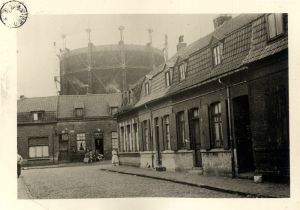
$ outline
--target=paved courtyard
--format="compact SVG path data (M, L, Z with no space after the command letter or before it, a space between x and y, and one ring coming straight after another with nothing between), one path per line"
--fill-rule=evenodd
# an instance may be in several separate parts
M200 198L215 197L238 197L237 195L218 192L197 187L174 183L166 181L158 180L130 175L109 172L100 170L101 165L90 165L86 166L81 166L54 168L50 168L23 170L22 175L18 180L18 199L27 199L31 198L38 199L80 198L94 198L139 197L196 197Z

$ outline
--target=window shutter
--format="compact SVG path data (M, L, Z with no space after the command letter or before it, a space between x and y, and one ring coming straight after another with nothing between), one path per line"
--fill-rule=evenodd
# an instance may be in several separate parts
M228 132L228 124L227 109L227 105L226 100L225 100L221 102L221 111L222 125L223 141L223 148L225 149L229 149L230 147L229 137Z
M169 121L170 129L170 136L171 150L177 151L176 150L178 149L177 140L176 124L176 117L175 113L171 113L173 114L170 114L170 123Z
M200 128L201 146L202 149L210 149L211 146L210 141L210 137L209 114L209 108L207 104L203 104L203 106L201 106L200 113L200 124L201 124Z
M158 122L159 130L159 145L160 151L163 151L164 149L164 145L163 130L163 126L162 121L163 123L163 118L159 118Z
M144 122L142 122L138 123L139 126L138 131L139 145L139 147L140 151L144 151L144 147L143 140L144 142L143 135L143 128L142 123Z
M161 120L161 126L162 130L161 128L163 146L161 149L162 150L166 150L167 148L166 132L165 121L164 122L164 117L162 117Z

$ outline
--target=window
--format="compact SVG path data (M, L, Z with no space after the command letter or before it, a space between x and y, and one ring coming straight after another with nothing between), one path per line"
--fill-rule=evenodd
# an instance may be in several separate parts
M118 111L118 107L111 107L111 115L113 115L117 113Z
M118 150L118 135L116 131L112 131L111 134L112 148L113 149Z
M83 108L75 108L75 116L78 117L83 117Z
M169 119L169 115L165 115L167 116L164 116L163 120L164 128L164 136L166 144L165 146L165 150L171 150L170 134L170 128Z
M43 114L42 112L34 112L33 115L33 120L35 121L42 120Z
M220 64L222 59L223 44L221 43L219 44L213 48L213 58L214 66L216 66Z
M77 151L85 151L86 149L86 134L84 133L79 133L76 135L77 147Z
M145 96L149 95L150 94L149 83L150 82L146 82L145 85Z
M165 74L165 79L166 87L169 87L171 84L171 72L169 71L168 70Z
M146 151L150 150L149 134L148 126L148 122L145 120L143 123L144 133L144 137L145 149Z
M127 125L127 134L126 139L127 151L132 151L132 146L131 131L131 126L129 125Z
M185 131L185 126L184 111L180 112L178 112L177 115L177 128L178 144L178 148L185 148L186 144L185 140L186 136Z
M30 146L29 149L29 156L30 158L34 158L49 157L49 147L48 145L44 145L42 146Z
M211 146L216 148L224 146L223 145L223 137L222 128L221 109L221 103L219 102L216 103L211 105L211 131L212 141L211 144L213 145Z
M139 147L138 142L138 136L137 129L137 125L135 122L133 125L133 135L132 133L133 141L133 151L138 151L138 145Z
M69 139L69 137L67 133L63 133L65 134L60 134L60 138L59 136L60 139L58 140L63 141L68 141Z
M186 62L182 63L179 67L179 80L182 81L186 78L187 63Z
M122 128L119 130L121 130L120 137L120 151L124 151L123 152L125 151L125 147L124 144L125 146L124 142L125 138L124 137L124 127L120 127Z
M271 39L276 37L282 34L283 34L284 30L283 25L283 15L281 14L269 14L267 17L268 24L269 38Z

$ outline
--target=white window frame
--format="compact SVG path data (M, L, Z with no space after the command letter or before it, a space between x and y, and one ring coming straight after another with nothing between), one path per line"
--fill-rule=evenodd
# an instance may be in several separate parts
M113 131L112 130L111 135L112 149L118 149L118 135L117 131Z

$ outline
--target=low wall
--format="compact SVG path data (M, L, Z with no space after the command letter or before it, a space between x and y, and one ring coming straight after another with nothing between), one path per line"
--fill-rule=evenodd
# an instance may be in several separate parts
M205 175L214 175L218 176L220 175L231 176L232 174L231 154L231 151L225 150L213 150L215 149L208 151L201 151L202 157L202 161L203 171Z
M131 166L140 167L140 158L141 160L140 153L138 152L132 152L122 153L122 152L118 154L119 158L119 164L122 165L126 165Z

